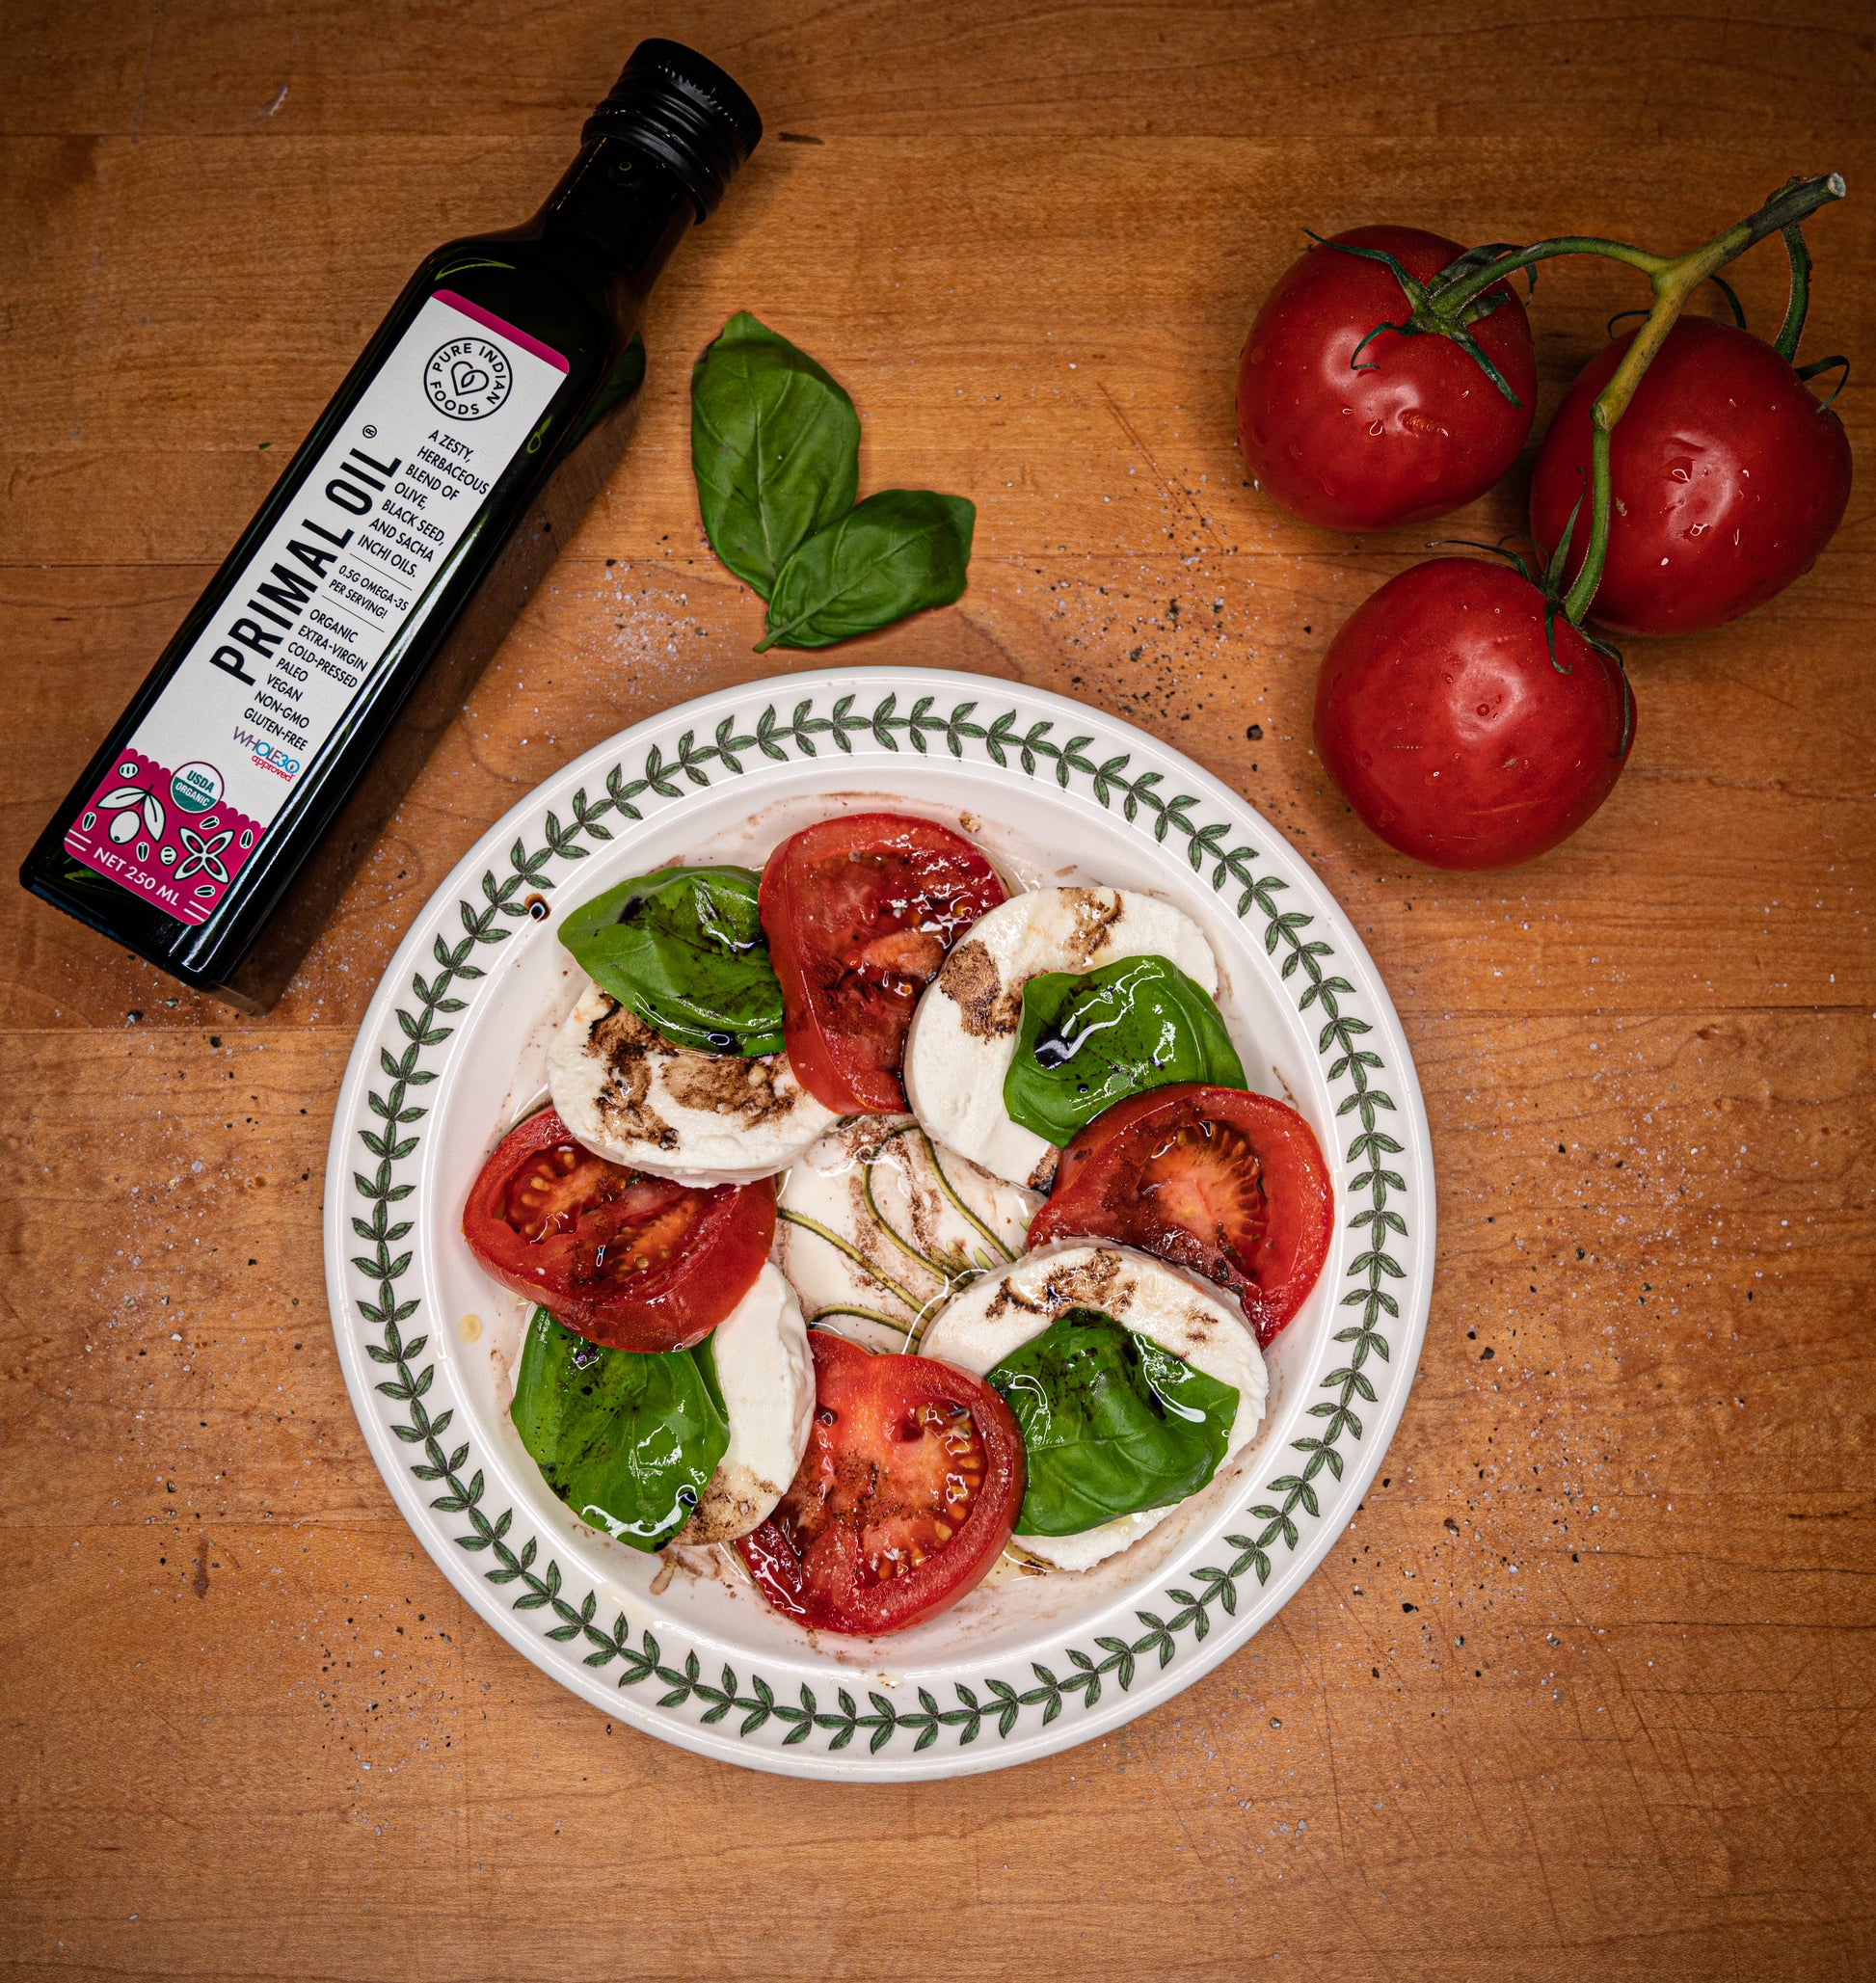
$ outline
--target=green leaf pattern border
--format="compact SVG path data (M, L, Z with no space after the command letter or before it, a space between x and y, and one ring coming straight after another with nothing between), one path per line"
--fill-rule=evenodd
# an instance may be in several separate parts
M616 1669L619 1688L658 1687L657 1709L698 1708L698 1728L731 1721L743 1739L776 1725L785 1750L821 1737L830 1755L864 1736L871 1755L909 1741L908 1755L928 1750L950 1729L962 1750L988 1730L1004 1742L1032 1715L1046 1727L1068 1707L1092 1710L1110 1685L1127 1691L1142 1659L1169 1665L1184 1635L1195 1645L1237 1609L1240 1579L1269 1580L1274 1549L1297 1550L1300 1520L1320 1518L1317 1476L1342 1480L1348 1441L1363 1438L1362 1407L1378 1401L1368 1365L1391 1358L1386 1324L1402 1313L1389 1284L1407 1276L1391 1244L1407 1237L1405 1177L1389 1165L1405 1147L1381 1123L1397 1105L1378 1084L1383 1058L1363 1042L1373 1026L1342 1006L1355 987L1332 970L1333 947L1309 932L1314 917L1279 902L1285 880L1254 871L1255 850L1231 844L1231 822L1204 820L1196 795L1164 790L1166 772L1130 772L1131 751L1094 760L1091 734L1055 738L1056 721L1040 717L1020 730L1014 710L978 722L979 700L965 700L941 716L929 693L901 710L894 689L863 712L850 692L818 716L811 695L784 721L771 703L743 734L733 711L704 743L686 730L671 755L652 743L635 776L615 764L597 799L581 787L565 820L549 810L538 848L515 840L506 873L483 872L480 900L460 901L461 938L433 944L434 975L414 974L410 1005L393 1006L402 1050L377 1049L384 1086L364 1090L374 1125L357 1133L374 1166L353 1172L352 1234L369 1249L350 1260L376 1297L350 1300L381 1339L362 1346L385 1374L375 1389L405 1413L389 1428L409 1448L414 1478L441 1488L428 1506L467 1524L455 1542L489 1561L488 1583L519 1588L511 1608L551 1616L547 1640L586 1644L585 1666ZM484 1470L469 1471L469 1443L450 1438L454 1410L429 1407L436 1364L425 1360L428 1336L404 1333L421 1300L399 1289L412 1268L414 1221L396 1213L416 1187L398 1174L418 1146L419 1091L438 1077L422 1060L450 1037L462 987L486 975L477 953L504 942L569 867L611 837L607 817L638 822L644 793L679 800L718 774L742 775L749 762L852 752L856 737L891 752L980 751L991 764L1069 789L1075 779L1163 844L1176 835L1192 867L1222 897L1235 888L1238 918L1262 917L1264 949L1298 990L1299 1010L1322 1015L1317 1049L1353 1134L1346 1157L1363 1167L1346 1190L1364 1200L1347 1223L1361 1236L1339 1306L1356 1313L1333 1337L1345 1354L1320 1384L1327 1395L1308 1408L1319 1430L1291 1443L1300 1459L1267 1484L1226 1563L1197 1567L1153 1609L1138 1609L1139 1637L1100 1636L1052 1666L1032 1661L1033 1685L952 1681L950 1704L919 1686L916 1707L871 1689L864 1710L846 1686L785 1698L758 1674L707 1676L695 1650L669 1658L648 1627L634 1635L624 1612L603 1622L595 1590L575 1600L556 1560L530 1535L515 1545L515 1511L488 1512Z

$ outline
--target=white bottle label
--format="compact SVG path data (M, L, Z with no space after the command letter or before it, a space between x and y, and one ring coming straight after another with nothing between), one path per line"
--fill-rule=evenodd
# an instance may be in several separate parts
M65 836L66 851L189 925L204 923L353 709L434 605L454 568L456 553L500 475L526 445L570 366L560 355L465 298L441 290L427 301L260 548Z

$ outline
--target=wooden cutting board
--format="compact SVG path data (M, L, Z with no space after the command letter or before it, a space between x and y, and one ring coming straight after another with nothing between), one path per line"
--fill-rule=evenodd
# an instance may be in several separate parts
M277 1012L249 1023L198 999L16 892L0 892L5 1380L0 1405L7 1800L0 1948L14 1973L133 1976L853 1978L940 1968L986 1977L1837 1978L1876 1967L1870 1156L1876 996L1868 376L1876 316L1875 51L1856 8L1589 5L1512 19L1483 0L1037 7L706 0L654 15L571 5L123 5L10 10L1 209L0 817L16 863L424 250L533 209L639 33L681 35L727 65L762 104L769 137L715 219L684 247L653 304L648 410L634 444ZM851 387L867 426L862 481L970 493L980 514L968 597L850 652L1033 681L1146 725L1227 778L1292 839L1347 905L1393 988L1425 1082L1441 1177L1439 1282L1416 1393L1366 1510L1280 1622L1176 1702L1105 1740L1006 1775L869 1791L762 1778L609 1726L490 1637L415 1547L356 1434L327 1326L318 1231L326 1135L353 1031L397 936L464 847L521 793L584 747L674 701L790 664L752 653L760 608L707 554L687 473L687 362L737 307L791 335ZM1476 881L1412 868L1361 832L1310 752L1311 685L1335 627L1433 532L1345 539L1296 524L1247 486L1231 434L1232 363L1261 295L1314 229L1392 219L1477 241L1592 230L1678 249L1749 210L1791 173L1836 169L1853 190L1810 228L1819 269L1807 351L1852 356L1842 408L1866 478L1818 568L1768 609L1710 636L1631 648L1640 737L1616 796L1570 844L1532 868ZM1604 264L1548 267L1534 304L1546 415L1636 283ZM1440 534L1490 539L1518 525L1528 465ZM1783 257L1767 246L1736 277L1755 324L1778 323Z

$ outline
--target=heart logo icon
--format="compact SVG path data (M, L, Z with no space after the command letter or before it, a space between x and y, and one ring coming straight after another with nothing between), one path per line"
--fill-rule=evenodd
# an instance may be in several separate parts
M456 395L464 400L490 385L490 373L466 360L457 360L451 368L451 379Z

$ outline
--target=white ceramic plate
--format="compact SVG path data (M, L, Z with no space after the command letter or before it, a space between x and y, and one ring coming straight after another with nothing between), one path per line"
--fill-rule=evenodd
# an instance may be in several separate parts
M340 1096L328 1166L327 1273L337 1346L361 1426L394 1498L436 1563L473 1607L520 1651L588 1702L659 1738L739 1764L807 1776L884 1780L948 1776L1020 1762L1108 1731L1190 1685L1271 1620L1332 1545L1380 1464L1415 1369L1430 1300L1435 1210L1428 1129L1414 1070L1388 996L1353 929L1302 860L1228 788L1146 734L1067 700L995 680L906 668L776 678L684 705L601 745L537 790L487 834L433 898L399 949L364 1020ZM1317 1290L1270 1353L1271 1405L1259 1438L1200 1496L1095 1572L1032 1576L1004 1565L972 1595L928 1624L879 1642L813 1638L773 1613L730 1565L680 1574L580 1525L546 1487L506 1419L505 1352L520 1337L521 1304L482 1276L459 1235L460 1207L484 1157L541 1084L546 1043L580 982L555 937L559 916L604 888L671 858L760 860L776 841L815 817L884 804L958 824L1031 883L1081 879L1158 892L1199 921L1220 958L1222 1006L1253 1085L1288 1099L1309 1118L1332 1165L1338 1229Z

